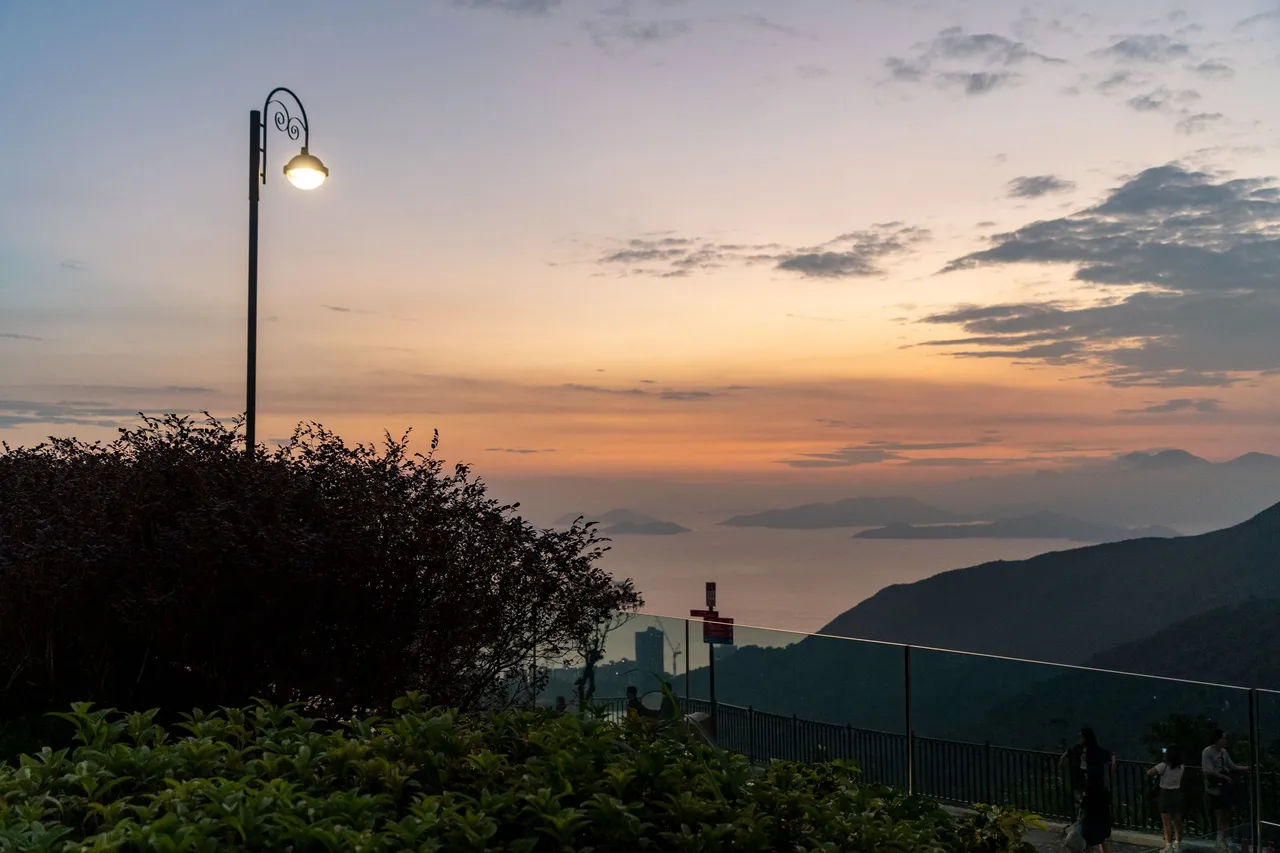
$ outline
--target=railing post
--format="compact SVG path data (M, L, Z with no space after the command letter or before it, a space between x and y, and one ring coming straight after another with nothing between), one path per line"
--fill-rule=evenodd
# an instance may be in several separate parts
M690 656L691 652L690 641L690 629L689 620L685 618L684 623L685 632L684 643L685 666L684 681L684 704L687 709L690 696Z
M1261 778L1259 765L1261 761L1259 706L1259 696L1257 688L1249 689L1249 709L1250 765L1251 770L1249 774L1252 839L1252 850L1256 853L1260 853L1262 834L1261 805Z
M907 794L915 794L915 741L912 717L912 695L911 646L907 645L904 649L904 700L906 740L907 778Z
M800 761L799 731L798 733L798 716L793 712L791 732L791 760L796 761Z
M984 745L984 790L983 794L985 804L990 805L995 805L993 791L992 764L992 750L991 745L989 742Z
M852 727L851 723L846 723L845 730L845 739L844 760L849 761L853 761L853 742ZM865 769L862 770L865 774Z
M756 761L755 738L755 723L754 718L755 716L753 706L748 706L747 713L748 743L748 756L749 762L753 763Z

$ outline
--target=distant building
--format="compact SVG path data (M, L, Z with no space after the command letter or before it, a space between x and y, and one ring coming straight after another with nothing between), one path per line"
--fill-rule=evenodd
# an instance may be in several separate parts
M664 632L660 629L655 627L650 627L645 630L636 632L635 637L635 653L636 667L643 682L647 683L654 677L650 674L664 675L665 671L665 653L666 645Z

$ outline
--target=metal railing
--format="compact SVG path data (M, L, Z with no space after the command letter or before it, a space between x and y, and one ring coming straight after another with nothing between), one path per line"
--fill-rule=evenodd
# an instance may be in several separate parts
M697 620L641 614L614 633L594 677L602 695L617 696L627 685L649 693L666 680L686 711L712 714L715 742L760 763L776 759L817 762L841 759L856 763L867 781L897 787L953 805L1004 804L1057 820L1072 820L1078 811L1061 753L1085 724L1097 725L1106 742L1130 758L1157 751L1164 744L1181 749L1188 766L1183 778L1184 824L1189 837L1214 833L1199 765L1200 752L1217 725L1229 731L1235 760L1263 770L1241 778L1231 824L1238 840L1280 842L1280 775L1271 771L1280 748L1280 692L1007 657L737 625L732 649L697 643ZM1146 774L1153 761L1121 760L1105 777L1113 799L1114 828L1159 833L1158 782ZM548 695L571 695L580 664L569 658L548 669ZM640 631L660 630L669 648L660 658L639 644ZM624 701L609 704L612 717L625 715Z
M754 708L690 698L682 700L682 712L708 714L712 721L711 730L716 745L741 754L757 765L776 760L816 763L840 760L854 762L867 782L905 789L912 779L913 792L952 806L986 804L1016 807L1051 820L1071 821L1078 813L1060 754L862 729L759 711ZM1106 775L1113 799L1112 824L1118 829L1160 833L1162 825L1154 779L1146 775L1149 763L1125 760ZM1203 795L1203 781L1198 768L1188 766L1182 783L1187 802L1183 822L1188 836L1214 830ZM1280 781L1275 773L1260 773L1259 779L1264 805L1280 813ZM608 698L595 703L614 719L626 715L626 699ZM1241 803L1238 809L1248 811L1248 803Z

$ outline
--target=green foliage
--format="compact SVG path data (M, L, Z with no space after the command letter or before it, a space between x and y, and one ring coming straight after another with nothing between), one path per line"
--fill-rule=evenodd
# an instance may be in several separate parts
M1024 814L981 808L974 817L952 817L930 800L858 782L855 767L775 763L761 772L742 757L701 745L672 726L635 723L620 726L598 717L512 710L481 716L427 708L419 695L396 701L394 714L333 725L267 704L207 714L196 710L173 732L156 724L156 711L124 715L79 704L62 716L75 728L77 747L23 756L18 767L0 765L0 850L60 853L130 850L160 853L273 850L380 853L384 851L671 851L682 853L709 851L932 851L936 853L1027 852L1021 833L1033 819Z

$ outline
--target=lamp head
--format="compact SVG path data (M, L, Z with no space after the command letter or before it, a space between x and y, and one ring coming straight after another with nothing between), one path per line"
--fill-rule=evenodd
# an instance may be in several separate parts
M318 158L308 153L308 149L304 146L299 154L292 158L284 167L284 173L291 184L300 189L311 190L319 187L328 177L329 171Z

